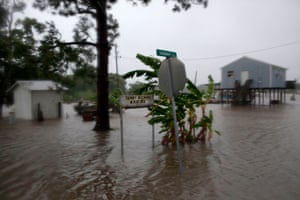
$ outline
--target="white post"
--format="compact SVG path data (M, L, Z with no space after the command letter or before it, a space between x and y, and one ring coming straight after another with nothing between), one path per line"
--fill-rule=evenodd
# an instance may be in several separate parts
M155 144L155 128L153 123L152 128L152 147L154 150ZM153 120L153 116L152 114L152 118Z
M122 112L121 97L120 99L120 103L119 101L120 105L120 121L121 135L121 154L123 157L124 153L124 149L123 134L123 117Z
M124 151L123 136L123 118L122 111L121 100L119 97L119 102L120 106L119 104L120 119L121 135L121 153L122 157L124 155ZM121 89L119 79L118 64L118 56L117 45L115 45L115 59L116 65L117 85L121 91Z

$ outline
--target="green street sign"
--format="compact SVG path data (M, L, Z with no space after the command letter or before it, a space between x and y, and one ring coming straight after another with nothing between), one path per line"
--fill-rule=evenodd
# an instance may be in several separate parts
M167 58L173 57L177 57L177 56L176 52L169 51L165 50L158 49L157 48L156 53L158 56L169 57Z

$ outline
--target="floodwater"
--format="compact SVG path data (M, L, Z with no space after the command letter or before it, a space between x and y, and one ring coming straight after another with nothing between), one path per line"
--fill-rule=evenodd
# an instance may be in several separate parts
M160 145L161 135L158 134L158 127L155 127L155 147L152 149L152 127L147 124L146 109L136 109L126 110L124 114L124 156L121 156L120 137L120 121L118 115L111 115L111 127L114 129L106 133L97 133L91 130L95 122L84 122L74 113L71 105L65 105L64 109L68 116L60 120L49 120L41 123L28 121L17 121L11 125L7 119L0 120L0 200L18 199L25 200L39 199L43 200L52 199L151 199L236 199L240 200L255 199L287 199L291 200L300 198L300 94L295 102L288 101L286 105L234 107L227 105L208 105L215 113L215 128L222 132L221 136L215 135L210 142L203 144L185 145L182 150L183 164L183 171L181 176L178 172L178 163L176 149Z

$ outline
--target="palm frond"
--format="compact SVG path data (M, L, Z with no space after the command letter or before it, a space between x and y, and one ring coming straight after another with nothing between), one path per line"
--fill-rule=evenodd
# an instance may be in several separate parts
M147 70L136 70L128 72L122 76L125 79L144 76L147 77L149 77L148 79L152 79L150 77L154 77L152 78L156 77L156 74L154 72Z
M137 54L136 57L138 59L143 63L148 66L152 68L153 70L157 72L160 66L161 62L159 59L153 57L141 55L142 54Z

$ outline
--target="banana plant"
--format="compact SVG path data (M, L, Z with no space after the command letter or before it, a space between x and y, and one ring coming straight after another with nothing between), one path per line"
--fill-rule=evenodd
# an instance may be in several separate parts
M143 85L145 86L140 89L140 93L144 93L143 94L150 92L148 91L156 91L157 93L158 80L157 75L161 62L159 59L147 56L142 55L137 53L136 58L139 60L144 64L147 66L148 66L152 69L150 70L134 70L127 73L123 75L124 80L125 79L137 77L144 77L147 82Z
M214 91L214 83L212 77L209 75L209 83L207 91L201 91L188 79L186 85L187 91L175 97L176 107L176 114L180 137L180 142L183 143L187 142L192 143L199 141L206 141L206 135L208 135L208 139L210 139L214 130L218 134L220 133L212 128L213 120L213 113L211 110L207 116L206 112L206 106L213 95ZM176 140L175 135L174 124L170 99L158 89L158 79L157 75L161 62L161 61L155 58L137 54L136 58L152 69L150 70L136 70L126 73L123 77L124 79L143 76L147 82L140 91L140 92L144 94L149 92L159 97L154 101L154 105L150 108L148 115L154 116L147 122L152 125L155 124L160 124L160 133L164 133L162 144L165 145L171 144L175 145ZM201 116L197 122L197 115L196 110L200 107L201 109ZM200 127L200 132L196 135L195 131Z
M200 107L201 109L201 117L199 121L197 122L193 121L194 123L190 126L196 129L201 127L200 131L199 132L196 137L196 139L194 135L192 139L195 140L205 141L206 140L206 136L208 136L208 139L211 139L213 132L218 133L216 134L220 135L220 132L216 130L213 130L213 114L212 110L210 110L208 116L206 113L207 104L208 104L214 93L214 82L211 76L209 76L209 81L208 88L206 91L202 91L197 88L191 81L187 81L187 88L189 92L190 93L186 94L188 101L186 102L190 103L186 105L190 108L190 112L194 115L195 109L194 111L194 107Z

